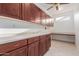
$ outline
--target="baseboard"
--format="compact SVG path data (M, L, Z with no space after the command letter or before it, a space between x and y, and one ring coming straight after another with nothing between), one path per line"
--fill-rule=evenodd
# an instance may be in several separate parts
M71 36L75 36L75 34L71 33L52 33L52 35L66 35Z
M75 42L70 42L61 40L53 39L51 40L57 41L69 43L75 44Z

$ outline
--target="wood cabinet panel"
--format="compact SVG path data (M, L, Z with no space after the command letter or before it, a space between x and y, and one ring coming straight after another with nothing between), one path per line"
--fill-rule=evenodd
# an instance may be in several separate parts
M41 24L46 25L46 19L47 21L46 15L42 10L41 13Z
M33 16L31 17L33 17L32 22L37 23L39 22L36 22L40 20L40 11L41 11L37 6L32 3L31 6L31 12Z
M47 52L51 45L51 43L50 34L46 35L44 35L31 38L30 39L26 39L18 41L13 42L0 45L0 55L5 56L39 56L43 55Z
M36 37L35 37L28 39L28 56L38 56L39 54L38 50L39 52L38 48L39 50L39 36L38 36Z
M41 56L45 54L46 48L46 42L44 41L40 41L40 46L39 47L40 51L39 49L39 55L41 55Z
M2 8L1 13L4 17L5 16L12 17L12 18L16 18L20 19L21 15L21 4L19 3L1 3L1 10Z
M46 39L46 49L48 50L51 46L51 36L50 35L52 34L46 35L47 38Z
M50 34L46 35L40 36L40 40L39 47L39 55L43 55L47 52L51 45L51 41Z
M46 51L46 36L44 35L42 36L40 36L40 40L39 47L40 51L39 49L39 55L44 55Z
M29 3L23 3L22 6L22 16L23 20L28 21L32 20L32 16L33 16L31 13L31 4Z
M23 46L27 45L27 40L19 40L21 41L17 41L13 42L0 45L0 54L5 54L3 53L8 52L14 50Z
M38 11L39 9L33 3L24 3L22 4L22 16L24 20L26 20L26 21L35 22L35 19L37 19L38 18L38 13L40 12ZM40 18L40 17L39 17Z
M39 54L38 50L39 52L38 48L39 50L39 40L38 42L34 42L34 43L29 45L28 48L28 56L38 56Z
M39 41L39 37L37 36L38 37L33 37L27 40L28 44L35 43L33 42Z
M25 21L27 21L37 23L41 24L42 20L45 20L46 19L48 15L47 16L45 12L44 12L34 4L32 3L26 3L22 4L22 16Z
M21 47L23 48L20 48L10 52L4 54L4 56L27 56L26 51L27 53L26 47Z
M1 14L1 3L0 5L0 16Z
M1 7L1 13L0 14L4 16L15 18L22 20L28 21L30 22L46 25L42 23L42 20L44 20L51 17L49 17L49 16L38 7L34 4L32 3L0 3Z

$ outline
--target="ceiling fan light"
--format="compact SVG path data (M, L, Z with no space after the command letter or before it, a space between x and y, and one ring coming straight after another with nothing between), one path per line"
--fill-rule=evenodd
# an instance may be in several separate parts
M59 10L59 6L56 6L56 10Z

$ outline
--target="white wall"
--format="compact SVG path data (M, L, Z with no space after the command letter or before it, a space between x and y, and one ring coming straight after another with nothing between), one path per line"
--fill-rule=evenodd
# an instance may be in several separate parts
M47 4L43 4L39 3L41 4L36 3L36 5L40 8L50 16L52 17L52 21L54 19L55 20L53 29L53 33L62 33L66 34L64 33L69 34L74 34L75 33L74 26L74 22L73 9L76 9L74 8L75 4L69 4L60 6L61 10L55 10L55 8L53 8L49 10L46 10L51 6ZM70 42L74 42L75 40L75 36L71 37L59 35L53 35L53 39L61 40Z
M79 10L78 12L74 14L74 18L75 28L76 40L75 39L76 45L79 51Z
M75 43L75 36L71 36L65 35L53 35L53 39L55 40L59 40L62 41Z
M75 33L74 26L74 22L73 11L72 11L65 13L62 15L58 17L57 16L54 23L53 32L56 33L60 33L73 34Z
M65 19L61 19L66 21L60 21L59 22L57 21L55 22L55 24L54 24L55 27L54 27L53 32L58 32L58 33L61 32L61 33L68 32L68 33L75 33L75 43L76 43L76 45L78 47L78 50L79 50L79 3L78 4L76 3L76 4L71 4L70 7L68 5L65 7L63 9L66 11L68 11L73 9L78 10L78 12L75 13L74 16L72 15L70 16L70 19L66 20ZM59 11L59 12L55 12L55 11L49 10L48 12L46 9L47 9L49 6L45 5L45 4L36 4L37 6L40 7L44 12L46 12L47 14L50 15L51 17L55 17L59 13L59 14L65 11ZM53 12L51 13L51 12ZM73 17L71 18L71 17ZM74 28L74 27L76 27ZM78 8L78 9L77 8ZM67 18L66 18L67 19ZM74 21L73 20L74 20ZM74 30L75 29L75 30Z
M49 10L47 10L50 6L50 5L42 3L36 3L34 4L40 8L50 16L55 19L56 20L54 24L54 25L53 29L54 27L53 32L62 33L74 33L74 23L73 10L73 9L77 8L74 6L78 4L70 4L62 5L60 6L61 10L55 10L55 8L54 7ZM59 18L62 17L64 18L62 18L59 20L60 19L56 19L54 18ZM63 16L64 16L65 17L63 17Z
M71 11L66 13L65 13L56 18L54 23L53 32L54 33L67 34L75 34L74 22L74 18L73 11ZM58 40L70 42L75 42L75 36L71 36L61 35L53 35L53 39L56 40Z

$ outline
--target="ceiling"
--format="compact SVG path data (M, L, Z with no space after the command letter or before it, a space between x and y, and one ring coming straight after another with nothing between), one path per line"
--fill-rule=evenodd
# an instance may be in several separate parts
M71 3L73 4L68 3L64 4L63 3L58 7L61 9L57 10L54 8L56 7L54 7L49 10L46 10L51 6L52 2L51 4L43 3L35 3L35 5L45 12L45 13L51 17L50 19L46 19L45 21L43 20L41 21L44 21L43 24L46 24L50 26L53 26L53 24L55 20L55 18L65 15L68 15L66 14L71 12L72 14L77 8L78 10L79 5L78 7L79 4L77 4ZM50 20L51 20L51 21L50 22Z
M35 3L36 7L37 6L46 13L50 16L53 17L55 17L59 15L67 12L72 11L75 9L76 9L76 8L79 4L73 4L75 3L69 4L71 3L63 4L63 2L60 6L60 10L56 10L55 7L50 9L51 10L47 10L51 5L44 3Z

